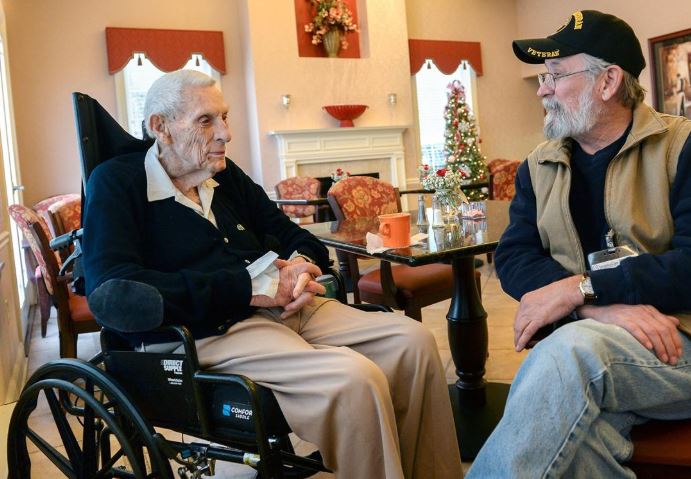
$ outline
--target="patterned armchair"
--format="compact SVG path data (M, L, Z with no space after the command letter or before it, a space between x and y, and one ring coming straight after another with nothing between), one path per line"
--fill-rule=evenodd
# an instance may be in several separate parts
M515 194L515 179L518 167L521 162L517 160L498 159L494 159L488 162L488 166L490 177L490 199L501 200L511 200Z
M431 264L412 268L406 265L393 265L386 261L381 261L380 268L360 276L356 255L340 253L341 266L345 263L353 285L354 303L364 302L382 304L404 310L407 316L422 321L421 308L451 297L453 282L451 266L442 264ZM381 214L400 212L400 197L398 191L390 184L374 178L354 176L338 182L329 190L327 197L337 219L343 221L366 217L374 217Z
M77 349L77 335L82 333L99 331L100 329L89 309L85 297L72 294L63 278L58 277L59 270L58 261L48 244L48 237L45 233L40 217L31 209L22 205L15 204L9 207L9 213L22 231L34 254L41 270L41 277L47 291L53 298L58 312L58 323L60 350L60 357L76 357Z
M292 177L280 181L275 187L276 193L278 199L319 199L320 183L317 179L309 177ZM304 218L316 215L316 207L311 205L281 205L283 212L287 215L294 218Z
M47 332L47 324L50 314L50 309L53 302L50 294L45 287L47 283L42 276L42 270L34 253L34 249L25 245L24 257L31 280L36 284L40 315L41 323L41 331L42 337L45 337ZM63 233L56 231L54 223L51 219L50 209L58 205L66 202L71 203L77 202L81 210L81 196L78 194L63 194L49 197L42 200L35 204L32 209L38 216L40 225L49 240ZM61 261L61 255L58 255L58 261ZM28 242L28 236L25 234L26 241Z
M49 238L53 238L63 233L57 233L53 230L49 213L49 210L54 204L66 202L71 203L78 202L80 206L79 207L81 210L81 196L78 194L69 193L71 194L65 194L52 196L40 201L34 205L32 209L36 212L41 220L41 225Z
M327 196L337 219L341 220L359 217L368 217L400 211L400 197L396 188L386 182L367 176L353 176L335 183L330 189Z
M63 195L66 196L72 196L56 202L49 206L47 213L48 213L49 224L52 228L56 237L80 228L81 226L81 195Z

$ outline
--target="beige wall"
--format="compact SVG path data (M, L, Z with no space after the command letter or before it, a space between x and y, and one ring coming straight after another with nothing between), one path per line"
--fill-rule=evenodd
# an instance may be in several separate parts
M546 0L516 0L516 15L519 38L534 38L548 35L552 33L567 20L573 11L579 10L592 9L615 15L629 23L638 36L648 66L642 72L639 78L642 85L649 91L651 86L651 73L647 39L654 37L691 28L691 0L667 0L660 2L644 0L565 0L558 2ZM524 75L536 70L526 66L521 68ZM646 102L652 103L652 96L649 92L646 96Z
M408 31L410 38L437 40L480 41L482 50L483 76L477 77L478 118L482 140L482 153L489 158L509 158L522 159L541 140L542 110L535 94L537 85L532 81L520 79L520 65L514 59L511 44L518 33L514 0L407 0L408 18Z
M268 190L280 179L275 140L267 136L268 131L337 127L337 122L320 109L325 104L367 104L370 108L356 121L356 126L405 125L412 123L412 115L405 4L404 0L372 0L359 2L359 18L369 18L371 27L362 29L362 57L358 59L298 57L293 2L284 0L266 0L261 2L248 1L249 42L254 70L253 86L256 93L258 135L256 153L263 161L263 183ZM292 103L288 111L281 106L281 94L291 94ZM392 108L386 101L389 92L397 92L398 104ZM267 12L274 18L284 20L267 22Z
M54 194L80 191L80 172L70 93L79 90L98 99L109 112L115 113L115 91L113 77L108 73L104 30L106 26L214 30L223 30L226 52L227 73L222 80L222 87L227 99L231 101L231 124L236 138L247 138L245 87L241 33L243 20L237 0L206 0L199 2L184 0L59 0L5 0L18 145L23 182L26 188L24 197L25 203L30 205L43 198ZM249 147L246 141L233 141L227 152L243 167L249 167Z

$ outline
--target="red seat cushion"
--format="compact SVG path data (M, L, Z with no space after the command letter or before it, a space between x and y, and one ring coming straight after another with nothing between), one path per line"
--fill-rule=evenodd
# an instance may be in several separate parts
M95 321L95 319L88 306L86 297L73 294L70 291L69 303L69 307L72 320L76 322Z
M441 291L447 291L450 297L453 285L452 269L450 265L438 264L431 264L417 267L412 267L404 265L392 265L392 272L395 285L405 297L410 298L414 296ZM380 270L378 269L362 276L357 284L360 291L379 295L383 294L381 286L380 274Z
M632 431L632 438L634 442L634 453L630 462L644 464L658 464L682 466L691 466L691 420L683 421L651 421L643 425L634 427Z

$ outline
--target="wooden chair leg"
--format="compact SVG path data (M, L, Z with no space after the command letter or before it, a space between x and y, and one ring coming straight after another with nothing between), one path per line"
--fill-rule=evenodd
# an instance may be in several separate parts
M42 279L39 278L36 282L39 309L41 325L41 336L45 338L47 333L47 325L50 315L50 311L52 304L52 300L48 292Z
M66 332L59 332L59 340L60 358L77 358L77 334Z
M421 307L417 305L413 304L411 304L406 306L404 310L404 314L409 317L419 322L422 322Z

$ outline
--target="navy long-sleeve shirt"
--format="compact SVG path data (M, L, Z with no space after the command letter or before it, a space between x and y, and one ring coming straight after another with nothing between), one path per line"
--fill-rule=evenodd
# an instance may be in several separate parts
M687 292L691 281L691 137L686 142L678 160L676 176L670 191L669 199L674 225L672 249L660 255L642 254L624 261L616 268L591 271L593 287L598 296L595 304L649 304L664 312L691 310L691 295ZM542 245L536 223L536 205L527 162L523 162L519 167L516 178L516 194L510 206L510 224L501 239L495 255L497 273L503 288L509 295L518 300L526 293L572 275L548 254ZM604 182L607 167L621 147L628 131L619 140L592 155L588 155L575 145L572 154L572 185L569 204L585 255L606 248L604 236L608 229L604 214Z
M251 281L245 267L271 249L285 259L295 250L313 259L322 270L328 268L328 252L318 239L289 220L254 182L228 159L226 169L213 177L220 184L215 189L211 207L218 227L189 208L176 202L173 198L149 202L147 196L144 153L123 156L107 161L94 170L87 185L84 219L83 255L87 294L109 279L128 279L154 285L164 297L165 323L187 325L196 338L217 334L233 324L251 315L254 310L249 304L251 299Z

